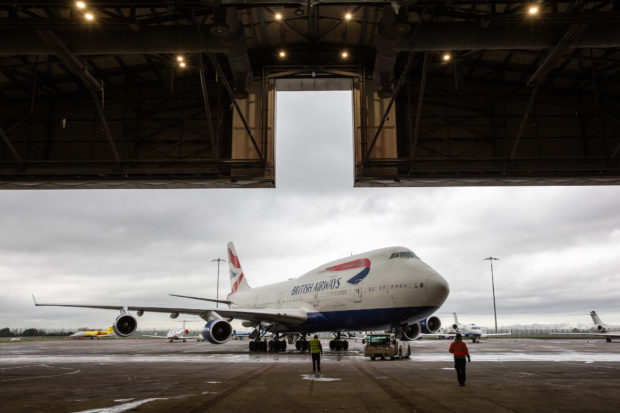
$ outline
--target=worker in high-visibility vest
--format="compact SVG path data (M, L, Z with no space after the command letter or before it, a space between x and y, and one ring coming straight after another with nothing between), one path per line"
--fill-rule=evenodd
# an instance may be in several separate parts
M449 352L454 354L454 364L457 374L457 378L460 386L464 386L466 379L466 357L469 362L471 361L467 346L462 340L461 334L456 334L454 341L450 345Z
M309 340L309 351L312 358L313 372L317 372L320 374L321 369L320 368L320 356L322 353L322 347L321 343L318 338L318 335L314 335L313 339Z

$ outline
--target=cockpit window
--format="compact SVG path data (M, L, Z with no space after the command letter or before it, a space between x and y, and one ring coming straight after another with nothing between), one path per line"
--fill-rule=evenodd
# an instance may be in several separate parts
M397 258L414 259L414 258L418 259L419 257L414 253L410 251L404 251L402 252L395 252L391 254L390 259Z

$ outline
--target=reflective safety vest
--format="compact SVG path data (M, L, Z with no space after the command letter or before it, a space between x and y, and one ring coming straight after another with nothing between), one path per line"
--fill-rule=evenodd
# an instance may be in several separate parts
M454 342L450 344L449 351L449 352L454 354L455 357L464 357L469 356L468 348L467 347L465 343L461 342L458 343Z
M321 351L321 345L319 340L314 338L309 341L310 354L311 353L320 353Z

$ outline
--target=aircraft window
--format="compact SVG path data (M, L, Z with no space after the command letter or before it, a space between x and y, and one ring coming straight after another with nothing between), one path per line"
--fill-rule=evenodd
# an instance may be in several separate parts
M404 251L402 252L396 252L391 254L389 258L389 259L398 258L412 258L410 259L419 258L416 254L410 251Z

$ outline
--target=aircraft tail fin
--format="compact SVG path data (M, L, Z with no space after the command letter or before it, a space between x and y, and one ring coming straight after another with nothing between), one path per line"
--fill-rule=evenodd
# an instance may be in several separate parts
M107 334L114 334L114 330L113 326L110 326L106 331Z
M594 324L598 325L602 325L604 324L599 317L595 311L591 311L590 314L593 320Z
M459 323L458 319L457 314L456 312L453 312L454 319L454 323L458 325Z
M229 262L230 277L231 283L231 290L228 296L229 297L237 292L242 291L250 290L251 288L247 282L236 251L233 243L229 242L227 245Z

